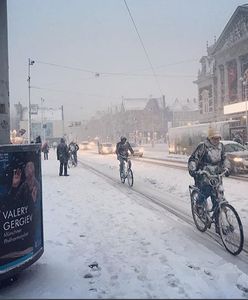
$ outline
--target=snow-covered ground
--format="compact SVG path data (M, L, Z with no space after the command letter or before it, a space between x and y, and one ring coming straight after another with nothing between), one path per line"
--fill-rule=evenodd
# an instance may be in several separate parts
M146 202L127 186L120 183L118 173L118 162L114 155L99 155L93 151L80 152L78 159L91 165L116 179L116 184L112 184L107 180L87 170L81 164L69 171L70 177L58 177L58 164L52 149L48 161L42 161L43 187L44 240L45 248L43 256L34 264L22 272L18 280L11 285L0 290L0 299L63 298L191 298L236 298L248 299L248 263L240 263L239 257L234 257L227 253L223 247L189 225L162 209ZM193 182L186 171L150 165L134 160L133 167L135 180L134 187L151 193L155 195L162 194L164 198L176 202L179 207L183 206L190 214L188 185ZM247 205L246 201L247 183L227 178L225 182L226 196L237 209L242 219L243 223L247 224ZM97 267L89 267L93 263L97 263Z
M188 158L188 156L187 155L169 154L168 151L168 145L163 143L157 143L153 146L150 144L146 144L141 146L144 148L144 157L153 157L161 159L169 159L176 160L184 162L187 162Z

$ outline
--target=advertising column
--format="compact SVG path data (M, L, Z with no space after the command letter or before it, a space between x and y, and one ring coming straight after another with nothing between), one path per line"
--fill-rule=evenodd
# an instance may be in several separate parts
M0 280L14 274L30 265L40 257L44 251L43 242L42 196L41 156L40 144L31 144L29 145L0 145Z

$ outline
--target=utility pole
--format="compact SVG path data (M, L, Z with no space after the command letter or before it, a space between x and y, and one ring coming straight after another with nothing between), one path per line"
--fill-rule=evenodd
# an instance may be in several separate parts
M41 131L44 143L45 141L45 135L44 120L44 106L43 106L45 99L41 97Z
M246 117L245 115L246 121L246 143L248 140L248 106L247 108L248 104L247 101L248 103L248 73L246 79L245 77L244 86L244 91L245 105Z
M1 65L0 72L0 104L1 102L0 109L0 144L10 144L10 113L9 106L10 108L9 99L9 88L8 55L8 45L7 22L7 0L1 0L0 3L0 67Z
M31 131L31 107L30 90L30 79L31 81L30 72L30 66L34 64L34 61L29 58L28 61L28 81L27 79L28 83L28 143L31 143L31 136L32 138Z
M164 134L164 138L165 138L166 130L167 129L165 117L166 117L166 112L165 99L165 95L162 95L162 129Z
M62 131L63 139L65 135L64 130L64 114L63 105L61 105L62 121Z
M248 70L246 70L243 77L242 77L239 79L243 82L242 83L244 90L245 109L246 128L246 142L248 142Z

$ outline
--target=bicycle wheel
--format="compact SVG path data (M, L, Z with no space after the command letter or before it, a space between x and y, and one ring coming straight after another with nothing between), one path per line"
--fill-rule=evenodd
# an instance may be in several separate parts
M121 173L120 171L120 178L122 183L124 184L125 182L125 177L124 173Z
M234 255L237 255L242 251L244 242L244 238L243 227L239 216L233 206L227 203L226 203L221 204L221 205L218 217L218 223L220 231L220 235L223 243L225 247L228 252Z
M133 177L133 173L131 169L128 169L127 174L127 178L129 186L132 187L133 185L134 180Z
M200 210L197 204L198 197L198 193L195 191L193 191L191 195L191 209L194 222L196 226L199 231L204 232L207 230L208 226L208 221L206 208L205 201L204 203Z
M72 159L69 159L68 162L68 166L70 169L73 165Z

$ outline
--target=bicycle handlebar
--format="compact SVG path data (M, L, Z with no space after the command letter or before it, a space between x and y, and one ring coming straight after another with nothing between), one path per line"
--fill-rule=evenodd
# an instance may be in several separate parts
M205 170L201 170L197 172L199 175L206 175L209 179L212 178L216 178L223 177L228 171L226 168L222 173L215 175L210 174L209 172Z
M120 154L117 155L121 157L124 159L130 159L130 156L124 156ZM132 154L131 156L133 156Z

